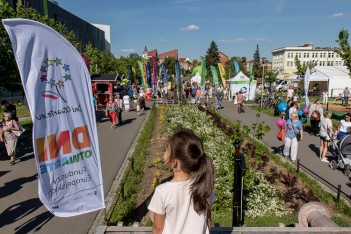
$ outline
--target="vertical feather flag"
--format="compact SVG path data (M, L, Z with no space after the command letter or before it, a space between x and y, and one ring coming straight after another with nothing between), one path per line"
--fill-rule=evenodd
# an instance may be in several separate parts
M95 113L92 99L93 95L90 75L86 65L79 52L61 35L50 27L32 20L24 19L3 19L2 22L9 35L25 93L27 98L33 124L32 136L34 153L38 172L38 188L39 198L46 208L53 214L60 217L70 217L98 210L105 207L98 137L97 133Z
M223 85L226 85L226 77L225 79L226 74L223 66L221 63L218 63L218 66L220 73Z
M152 87L151 74L151 67L149 62L147 62L146 66L147 82L147 88L151 88Z
M134 67L132 67L132 68L133 82L136 83L136 71Z
M218 80L218 76L217 71L215 67L211 65L210 67L213 77L213 82L216 86L217 85L219 84Z
M250 80L251 82L254 78L253 65L253 63L251 63L249 64L250 70Z
M177 84L178 86L181 82L181 74L180 65L178 60L176 60L176 65L175 70L176 74Z
M309 105L309 100L308 95L309 87L310 73L310 69L308 66L307 69L305 73L304 79L304 83L305 97L305 106L308 107Z
M158 77L160 80L163 76L162 75L163 65L162 63L160 67L159 65Z
M234 65L236 74L238 74L240 71L239 65L236 60L235 62L234 60Z
M201 86L204 86L205 85L206 73L206 63L204 58L202 56L201 58Z
M144 72L143 65L142 61L137 61L137 62L139 66L140 72L141 72L142 82L141 82L144 88L146 87L145 76Z
M158 78L157 75L158 66L157 62L156 57L154 57L152 58L153 62L153 70L152 83L153 85L157 85Z
M132 66L131 65L127 65L127 77L130 82L132 82L132 76L133 78L132 70Z
M168 74L166 64L163 64L164 79L164 83L165 85L168 84Z

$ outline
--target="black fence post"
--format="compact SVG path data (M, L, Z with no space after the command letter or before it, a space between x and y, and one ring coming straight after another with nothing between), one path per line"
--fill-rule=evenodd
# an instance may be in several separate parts
M337 196L337 200L336 198L337 204L340 200L341 188L341 187L340 183L339 185L338 183Z
M297 173L299 173L300 165L300 159L297 159Z
M234 145L235 149L235 153L234 158L235 158L234 173L233 202L233 211L232 226L235 227L241 226L242 216L242 180L243 172L242 174L243 169L242 167L243 163L242 162L242 158L240 152L240 140L236 139L233 145Z
M121 192L122 200L124 200L124 183L122 183L121 186Z
M134 173L134 158L132 158L131 161L131 169Z

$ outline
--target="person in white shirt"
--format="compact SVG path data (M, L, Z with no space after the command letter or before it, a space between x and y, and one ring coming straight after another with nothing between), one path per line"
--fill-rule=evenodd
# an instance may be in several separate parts
M214 186L214 167L212 161L203 150L202 141L194 133L189 130L181 130L170 137L164 157L165 164L173 170L174 176L172 180L157 186L148 208L151 212L151 218L153 222L152 233L166 233L179 234L183 233L200 234L209 234L209 229L211 226L211 205L215 200L215 196L213 192Z
M294 96L294 89L291 87L289 87L287 91L287 100L292 100Z
M130 99L129 95L125 95L124 97L123 95L123 104L126 112L128 112L130 109Z
M345 117L345 119L341 120L338 126L338 130L337 139L339 139L339 140L344 136L348 134L350 134L351 122L351 113L347 113Z
M290 117L293 112L296 112L297 114L298 103L295 101L291 103L289 110L288 116Z
M329 162L326 158L326 154L328 150L330 139L330 135L331 137L334 133L332 126L331 115L332 117L332 112L328 111L327 111L324 118L321 120L320 125L320 129L319 133L320 137L320 154L319 152L320 160L323 162Z
M323 100L322 104L327 104L328 102L328 91L323 91L322 94Z

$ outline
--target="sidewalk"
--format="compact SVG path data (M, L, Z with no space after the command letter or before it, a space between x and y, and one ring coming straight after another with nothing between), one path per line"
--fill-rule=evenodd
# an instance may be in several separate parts
M341 184L342 196L345 197L351 194L351 180L343 174L343 173L340 169L333 170L327 165L329 163L321 162L319 158L319 150L320 138L305 132L303 141L299 142L297 159L300 159L301 169L308 171L310 175L314 177L335 192L339 184ZM228 101L224 100L222 104L223 108L218 112L233 122L240 120L242 124L250 127L256 120L256 115L257 111L247 106L245 108L245 113L238 114L233 103ZM262 112L259 121L263 121L271 128L270 132L263 137L262 141L267 145L275 152L281 155L282 148L284 143L277 140L276 135L278 133L279 129L276 124L277 117L273 117L263 113ZM330 161L333 156L332 156L331 152L327 152L327 157ZM303 167L309 168L307 170Z
M0 144L0 229L0 233L48 233L52 234L73 233L81 234L88 232L96 217L99 211L93 212L78 216L66 218L55 217L43 206L38 197L38 187L37 172L34 158L32 140L31 134L26 134L18 141L18 157L21 161L13 166L10 165L4 146ZM104 190L106 195L110 188L135 138L147 115L138 116L136 112L123 112L122 116L124 124L116 129L111 129L109 120L104 115L103 109L97 112L97 125L101 159ZM148 102L146 106L152 106Z

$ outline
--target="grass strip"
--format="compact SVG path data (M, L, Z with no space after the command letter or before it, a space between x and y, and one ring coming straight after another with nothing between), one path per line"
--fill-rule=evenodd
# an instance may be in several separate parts
M143 175L143 167L145 163L147 156L147 152L148 146L152 137L152 133L155 123L157 112L157 107L153 106L150 112L149 117L146 121L132 155L130 159L134 161L134 170L132 170L132 165L130 162L123 177L122 181L124 181L124 188L122 191L122 187L117 190L117 200L114 202L117 204L115 207L107 217L109 216L107 226L115 225L119 222L123 222L125 226L131 225L134 221L134 216L133 212L135 208L135 199L137 194L140 190L140 186L139 184Z

